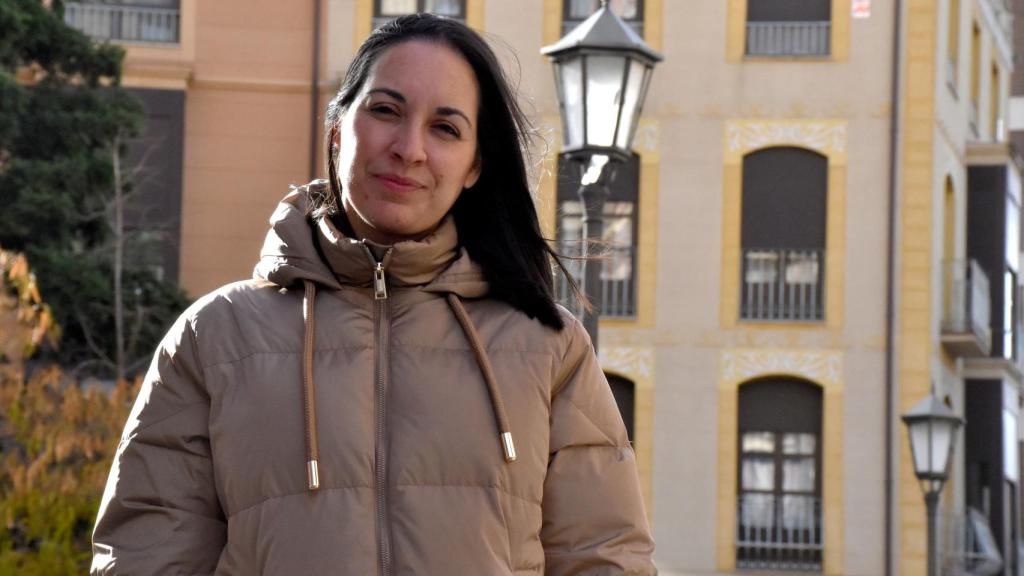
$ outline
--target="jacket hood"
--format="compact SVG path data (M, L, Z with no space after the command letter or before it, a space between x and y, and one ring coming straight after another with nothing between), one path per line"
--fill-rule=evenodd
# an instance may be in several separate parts
M434 233L418 241L404 241L388 246L348 237L326 217L314 219L308 215L310 186L327 186L323 180L294 188L278 205L270 219L270 226L253 276L285 288L308 280L329 289L339 289L345 286L371 286L376 261L374 254L384 255L381 260L391 284L396 287L416 287L429 292L454 294L463 298L478 298L486 295L489 290L482 270L459 244L455 222L449 215Z

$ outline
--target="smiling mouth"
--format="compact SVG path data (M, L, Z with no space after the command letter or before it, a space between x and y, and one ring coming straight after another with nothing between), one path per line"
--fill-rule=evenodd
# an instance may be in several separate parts
M422 187L419 182L394 175L382 174L375 177L388 188L397 191L410 191Z

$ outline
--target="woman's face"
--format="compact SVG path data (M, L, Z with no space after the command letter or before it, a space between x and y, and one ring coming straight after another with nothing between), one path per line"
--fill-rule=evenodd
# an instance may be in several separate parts
M382 53L374 64L362 89L340 119L337 134L337 169L345 212L357 236L385 244L426 236L434 230L456 201L463 189L473 186L480 174L477 145L478 87L473 70L463 57L446 45L414 40L400 43Z

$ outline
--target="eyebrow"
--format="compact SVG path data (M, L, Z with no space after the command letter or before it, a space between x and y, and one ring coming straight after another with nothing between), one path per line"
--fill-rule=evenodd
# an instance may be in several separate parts
M443 116L461 116L471 127L473 124L469 117L458 108L447 106L442 106L435 109L435 112ZM404 104L407 103L407 99L399 92L390 88L381 87L368 90L366 94L382 93Z

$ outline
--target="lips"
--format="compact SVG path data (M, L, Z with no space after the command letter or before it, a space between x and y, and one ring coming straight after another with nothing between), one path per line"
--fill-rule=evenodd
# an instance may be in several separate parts
M399 175L387 173L388 174L377 174L376 177L384 186L392 190L399 191L411 191L422 187L422 184L415 180L403 177Z

